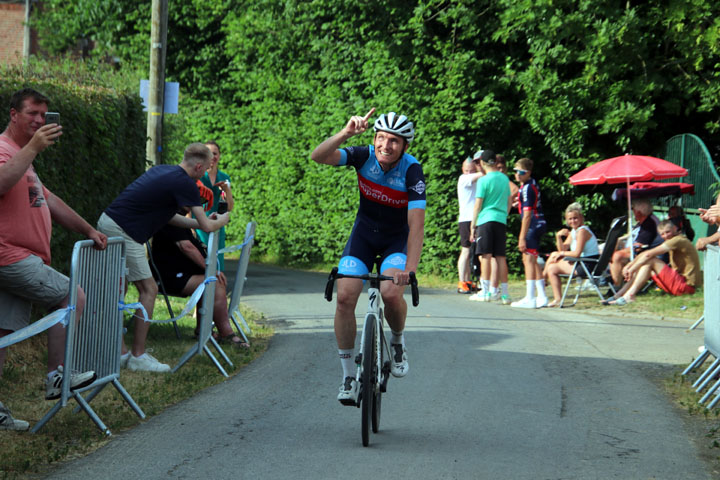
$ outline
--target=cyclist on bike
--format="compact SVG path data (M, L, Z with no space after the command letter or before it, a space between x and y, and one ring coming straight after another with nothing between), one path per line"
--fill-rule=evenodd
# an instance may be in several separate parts
M374 107L364 117L352 116L343 129L317 146L310 156L317 163L338 166L352 166L357 172L360 195L359 207L353 228L340 260L338 269L340 273L360 275L371 272L377 255L381 258L380 273L394 277L394 282L383 282L380 289L385 308L385 316L392 332L391 343L392 358L391 373L396 377L404 377L409 370L404 335L407 307L403 297L404 288L409 282L409 273L417 270L424 239L425 197L426 186L422 168L416 159L405 152L414 137L414 125L404 116L392 112L382 115L375 121L373 145L340 148L345 141L366 131L369 125L368 120L374 112ZM356 330L355 308L363 286L362 280L344 278L337 281L338 291L334 326L343 372L343 380L338 398L341 403L350 404L357 401L358 387L355 377L354 353Z

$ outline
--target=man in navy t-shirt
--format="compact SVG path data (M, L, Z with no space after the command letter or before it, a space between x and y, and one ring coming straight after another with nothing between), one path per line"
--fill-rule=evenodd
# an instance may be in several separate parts
M356 169L360 194L360 203L354 226L339 263L339 273L363 275L372 270L376 255L381 259L380 273L394 277L394 282L382 282L380 290L385 306L385 316L392 331L391 344L392 357L391 372L396 377L404 377L408 371L404 334L407 306L403 298L404 286L409 284L409 274L417 269L423 244L426 197L426 187L422 168L418 161L406 152L414 136L414 126L406 117L392 112L380 115L374 124L375 136L372 145L340 148L345 141L366 131L373 108L365 117L353 116L342 130L316 147L310 157L317 163L338 166L350 166ZM356 332L355 308L364 283L358 279L339 279L335 319L335 331L344 378L337 398L343 405L356 405L358 386L355 376L354 351Z
M149 267L144 244L161 228L168 223L178 227L198 229L208 232L215 231L228 223L228 214L218 215L214 218L205 216L197 184L209 166L211 154L208 148L200 143L193 143L186 148L180 165L158 165L148 170L125 189L106 209L98 221L98 230L110 236L122 236L125 240L128 272L127 281L132 281L138 290L140 301L151 318L158 288ZM121 365L133 370L164 372L170 371L169 365L161 363L144 350L149 326L144 320L142 312L138 310L135 314L134 339L130 352L123 341ZM186 207L195 215L196 219L187 218L176 213L180 207Z

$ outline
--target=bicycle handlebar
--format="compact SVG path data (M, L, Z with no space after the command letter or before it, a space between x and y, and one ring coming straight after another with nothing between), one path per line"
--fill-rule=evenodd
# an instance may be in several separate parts
M355 275L338 273L338 268L334 267L329 275L325 290L325 297L328 302L332 301L332 294L335 280L342 278L353 278L372 281L394 281L394 277L374 273L370 273L362 275ZM417 279L415 273L416 272L409 272L411 289L412 303L415 308L419 305L419 295Z

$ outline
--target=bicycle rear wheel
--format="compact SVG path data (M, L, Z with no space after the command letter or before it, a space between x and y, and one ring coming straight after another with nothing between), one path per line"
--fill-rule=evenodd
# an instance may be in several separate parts
M378 365L383 365L383 371L385 366L384 357L384 332L381 326L378 332L374 346L373 357L374 378L380 379L382 383L385 371L377 372ZM382 392L383 392L382 384L379 384L373 396L372 413L372 429L373 433L377 433L379 429L381 413Z
M372 406L374 402L375 378L377 377L373 374L374 366L374 357L373 352L376 344L375 319L374 315L367 315L364 330L364 342L362 346L362 357L361 396L361 420L362 440L363 446L368 446L372 420Z

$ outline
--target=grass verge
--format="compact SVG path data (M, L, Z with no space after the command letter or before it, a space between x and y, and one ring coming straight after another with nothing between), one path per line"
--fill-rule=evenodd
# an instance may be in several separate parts
M18 479L31 478L48 471L55 463L87 455L109 441L84 412L72 414L77 402L72 401L62 409L37 433L0 431L0 479ZM44 381L46 374L46 335L39 335L8 348L8 356L0 383L1 400L12 410L13 416L30 422L31 427L45 415L56 401L44 401ZM225 379L209 358L204 354L195 356L174 374L162 374L121 370L120 381L148 418L212 385L222 383ZM193 337L195 318L184 317L178 323L182 339L177 339L172 324L152 325L147 343L156 359L174 366L195 342ZM115 433L130 429L142 422L112 385L108 385L90 404L104 423ZM237 348L227 345L222 348L235 366L232 370L220 359L221 363L231 377L267 349L272 330L264 325L261 315L246 309L242 311L253 331L250 349ZM161 296L156 303L155 319L170 318ZM185 299L171 297L173 312L180 312L185 303ZM131 290L126 301L137 298L137 293Z
M710 410L706 406L716 397L712 394L709 399L704 405L699 403L700 398L706 393L709 387L705 388L701 393L697 393L692 386L704 369L709 366L710 361L707 361L703 368L686 376L681 375L684 368L677 368L674 374L663 379L662 385L678 409L686 415L688 428L693 431L695 440L701 455L705 460L711 463L716 474L720 474L720 410L716 407ZM709 385L713 385L714 380Z

